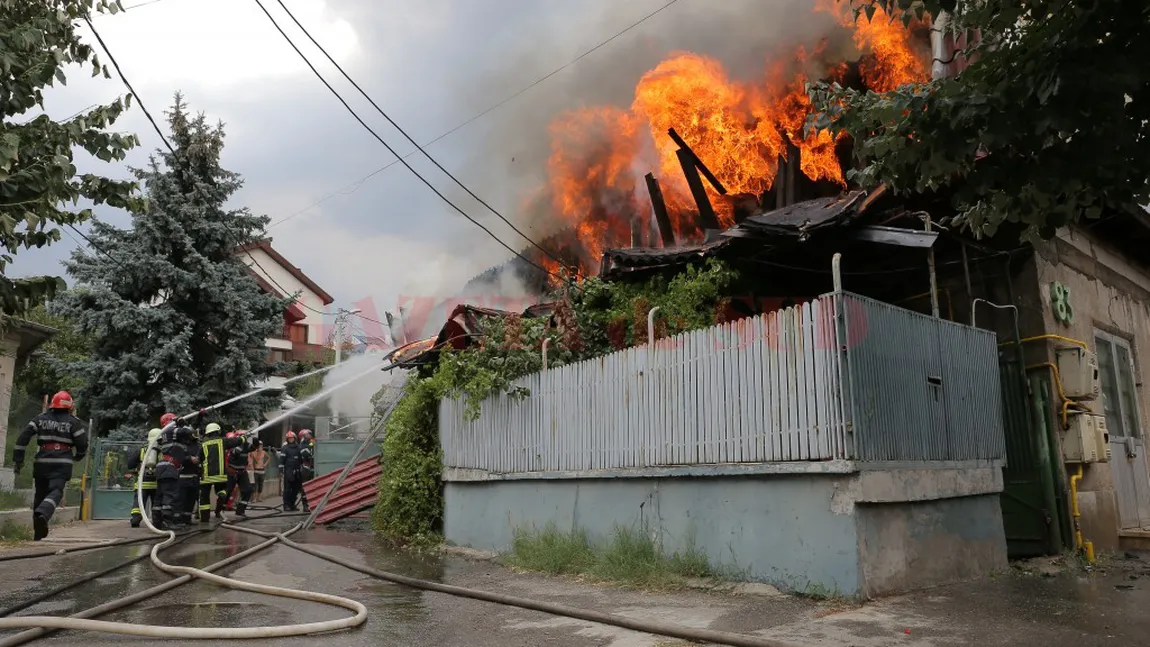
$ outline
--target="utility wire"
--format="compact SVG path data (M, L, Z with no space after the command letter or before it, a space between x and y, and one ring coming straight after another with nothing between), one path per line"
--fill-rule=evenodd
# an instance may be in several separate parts
M422 149L430 146L451 135L512 101L630 31L674 4L679 0L670 1L651 12L564 64L523 87L518 91L425 143L421 147L416 143L417 150L426 153ZM302 214L338 195L353 192L367 180L399 163L401 159L396 159L382 166L363 177L323 197L310 205L272 223L269 228L281 224ZM413 155L418 151L412 151L403 156L405 158Z
M272 274L267 271L255 258L247 249L244 250L248 257L263 273L265 278L282 291L285 295L289 295L293 294L275 280ZM305 309L321 315L329 315L330 313L317 309L297 299L295 303ZM387 324L383 322L359 313L355 313L350 311L345 311L364 320L370 321L381 325L387 327Z
M563 277L552 272L518 252L448 198L395 151L393 147L366 123L362 118L327 80L287 34L266 8L262 0L254 0L276 29L313 73L337 99L362 127L366 130L406 167L413 174L447 204L486 233L514 255L543 272L553 276L562 281L566 281Z
M121 80L130 93L137 99L137 103L159 136L170 152L174 152L173 148L151 114L144 105L139 96L124 74L118 63L88 16L85 14L84 19L89 28L93 33L106 56L113 66Z
M430 161L469 195L506 224L516 233L526 240L539 250L562 266L564 262L553 253L543 247L516 227L511 221L461 181L434 158L417 142L390 116L379 106L376 102L343 68L310 33L300 22L282 0L275 0L292 21L335 68L371 105L378 113L410 143Z
M147 109L140 97L136 93L103 40L98 33L92 23L88 20L88 25L92 30L103 51L113 65L125 86L136 97L137 103L145 114L165 145L171 153L175 153L174 149ZM244 249L245 254L263 272L267 279L286 295L293 294L275 280L271 274L261 266L249 250ZM76 232L87 241L93 248L102 253L122 268L126 269L123 263L102 249L80 231L72 227ZM326 315L327 313L311 307L301 301L296 300L296 304L319 314ZM368 317L363 318L384 325L383 323Z

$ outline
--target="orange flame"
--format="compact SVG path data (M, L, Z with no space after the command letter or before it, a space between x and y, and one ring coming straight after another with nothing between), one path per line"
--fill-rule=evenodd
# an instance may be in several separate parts
M773 188L780 160L789 158L788 143L799 151L799 169L805 178L846 186L836 147L839 142L826 131L807 133L805 126L812 107L805 88L808 71L824 79L844 80L850 68L846 61L825 61L828 38L818 43L810 56L804 47L771 63L756 83L733 81L718 61L695 53L674 53L640 78L630 110L611 107L585 108L560 115L551 125L552 153L548 163L550 200L565 226L579 242L568 246L567 256L579 264L582 274L594 274L604 249L629 245L634 220L645 239L650 234L651 211L641 176L650 169L659 176L672 225L680 241L692 239L699 234L695 204L682 173L674 142L666 134L673 127L731 194L761 195ZM913 42L912 32L877 10L872 19L855 22L847 1L812 0L814 10L834 14L862 55L856 68L868 90L883 92L927 79L927 64L916 51L926 44ZM705 184L723 227L734 223L733 201L720 199L709 184Z

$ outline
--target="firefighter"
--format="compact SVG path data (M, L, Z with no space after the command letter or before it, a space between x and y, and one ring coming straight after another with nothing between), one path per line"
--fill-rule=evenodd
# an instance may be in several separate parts
M145 508L154 509L155 503L156 483L154 461L146 461L146 455L152 445L157 443L161 435L161 428L153 428L148 432L146 445L140 449L139 454L131 457L128 462L128 468L134 472L131 478L132 488L136 489L137 480L136 476L140 470L144 469L144 477L140 489L135 492L135 502L131 514L131 527L138 528L142 521L142 512Z
M315 445L311 431L307 429L302 429L299 435L300 450L301 458L301 475L299 493L304 513L310 512L310 509L304 484L314 478Z
M253 490L252 481L247 471L248 463L248 454L251 448L251 439L243 433L243 429L228 434L228 438L237 441L237 444L227 451L227 466L228 480L226 486L229 493L238 487L240 495L239 501L235 505L235 514L240 517L246 517L246 508L250 500Z
M242 444L242 440L235 437L235 433L229 433L226 438L220 438L221 426L216 423L209 423L205 428L204 439L201 444L201 478L199 508L200 522L208 522L212 511L211 494L216 493L215 515L218 520L223 518L222 512L228 501L230 493L228 489L227 455L230 450Z
M178 525L188 525L199 520L199 515L196 514L197 504L199 500L200 478L201 467L200 462L201 449L198 434L195 429L185 422L181 422L177 429L177 438L186 446L187 458L181 466L179 478L179 500L177 521Z
M179 481L184 462L188 460L187 447L181 440L177 430L180 425L162 432L160 442L159 455L155 471L156 475L158 507L154 515L154 525L160 529L179 529L180 493ZM164 419L170 421L175 419L174 414L165 414ZM168 423L162 423L166 427Z
M297 440L296 434L289 430L285 436L285 443L278 453L278 463L283 483L283 511L288 512L297 510L297 501L302 491L302 472L303 460L302 449Z
M60 390L51 399L48 411L32 418L18 438L13 453L14 469L17 474L22 470L26 449L33 436L37 437L38 449L33 460L33 473L35 488L33 507L34 539L38 541L47 537L50 519L63 498L64 490L72 475L73 464L84 459L88 448L87 432L81 421L72 415L73 402L69 393Z

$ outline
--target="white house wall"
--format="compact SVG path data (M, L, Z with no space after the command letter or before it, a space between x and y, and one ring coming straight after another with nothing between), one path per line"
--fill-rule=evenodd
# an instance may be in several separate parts
M324 312L325 306L321 298L277 262L262 249L255 248L246 253L240 254L239 258L257 274L266 280L274 287L279 286L286 290L285 297L300 292L299 302L306 317L298 323L308 325L308 335L307 342L313 344L321 344L325 343L323 331L323 317L319 312ZM247 256L249 252L255 259L257 265ZM269 340L269 347L277 348Z

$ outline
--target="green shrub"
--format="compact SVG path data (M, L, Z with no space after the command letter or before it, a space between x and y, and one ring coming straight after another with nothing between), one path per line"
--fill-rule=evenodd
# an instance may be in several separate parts
M399 543L438 543L442 524L441 454L438 441L437 413L438 401L434 388L426 380L412 377L385 426L385 435L382 445L382 473L377 504L372 514L373 527L380 538Z

